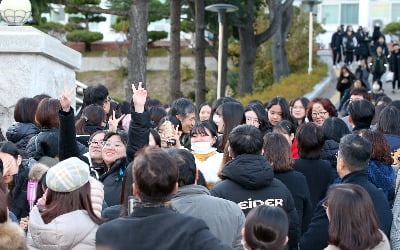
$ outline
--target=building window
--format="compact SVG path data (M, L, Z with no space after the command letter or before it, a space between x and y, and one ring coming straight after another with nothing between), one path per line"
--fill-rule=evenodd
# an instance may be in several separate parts
M374 18L384 18L388 17L390 12L389 9L389 5L387 4L375 4L371 6L371 16Z
M359 22L359 5L357 4L342 4L341 7L341 23L344 24L358 24Z
M338 24L339 22L339 5L323 5L322 8L322 23L325 24Z
M392 10L391 14L392 12L391 18L392 16L392 22L400 21L400 3L393 3L392 6Z

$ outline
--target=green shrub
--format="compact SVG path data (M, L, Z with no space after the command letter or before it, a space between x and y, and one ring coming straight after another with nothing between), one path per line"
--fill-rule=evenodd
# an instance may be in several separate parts
M327 65L319 63L314 69L311 75L308 75L308 73L304 73L292 74L287 77L283 78L280 82L269 86L263 90L255 93L251 95L247 95L242 98L239 98L239 100L243 105L247 105L249 101L256 99L262 101L263 103L267 102L271 99L276 96L281 96L289 100L297 97L302 96L312 91L313 87L327 76Z
M400 22L393 22L388 24L387 24L383 30L383 33L386 34L394 34L399 35L400 33Z
M148 39L151 43L152 42L159 40L164 39L168 37L168 32L162 31L149 31L148 34Z
M90 51L90 44L93 42L98 41L103 39L103 34L99 32L92 32L85 30L76 30L68 33L66 37L68 41L77 42L84 42L86 46L86 51Z
M67 39L68 41L77 42L91 43L95 41L102 40L103 38L103 34L99 32L92 32L85 30L74 30L76 31L69 32L67 35Z
M64 25L61 24L56 22L45 22L35 26L38 29L46 33L52 32L59 33L65 33Z

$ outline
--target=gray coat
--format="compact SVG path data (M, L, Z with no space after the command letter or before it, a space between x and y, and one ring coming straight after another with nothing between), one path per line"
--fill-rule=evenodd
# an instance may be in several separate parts
M224 199L211 196L209 190L202 186L198 185L188 185L179 188L178 192L172 200L174 206L180 213L200 219L204 221L214 235L224 243L236 249L243 249L241 242L241 231L244 226L245 217L238 205L233 202Z

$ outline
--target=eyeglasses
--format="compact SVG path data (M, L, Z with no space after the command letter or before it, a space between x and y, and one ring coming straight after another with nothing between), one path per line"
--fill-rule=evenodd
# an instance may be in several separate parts
M323 111L321 112L314 112L311 114L313 118L314 117L320 116L324 116L329 113L327 111Z
M90 145L97 146L103 146L104 142L102 141L91 141L87 143L89 144L87 145L92 146Z
M339 157L339 151L335 153L335 156L337 160Z
M328 208L327 200L325 200L322 204L322 206L326 211Z
M123 147L125 145L118 143L112 143L107 141L103 143L103 146L109 148L119 149Z

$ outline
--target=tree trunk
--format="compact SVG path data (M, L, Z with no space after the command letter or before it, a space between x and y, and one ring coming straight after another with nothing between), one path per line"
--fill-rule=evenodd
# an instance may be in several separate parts
M238 82L239 90L239 96L241 97L252 92L252 87L254 76L254 67L256 55L256 49L255 38L252 20L249 20L249 22L239 29L240 48L239 77L239 84Z
M256 51L257 47L272 37L279 28L278 24L279 18L275 15L270 15L270 24L268 28L259 34L256 35L254 29L254 0L246 0L245 14L241 18L241 25L239 25L240 53L240 59L239 66L240 64L239 75L239 96L243 96L252 92L252 87L254 76L254 66L256 58ZM280 6L276 6L274 1L281 1L279 0L266 0L270 13L273 13L277 10L273 9ZM292 0L285 0L288 1L294 1Z
M196 0L195 3L195 63L195 80L196 92L195 96L197 109L201 104L205 102L206 98L206 90L205 75L206 71L205 60L205 38L204 34L205 28L205 17L204 0Z
M180 27L181 5L181 0L170 0L170 33L169 68L170 73L169 82L169 88L170 86L169 95L169 99L171 102L176 99L182 96L180 88L181 77L180 70L180 62L181 58L180 49Z
M130 34L130 45L128 49L128 80L125 87L125 92L126 100L130 101L132 97L132 91L131 84L134 83L142 82L144 87L146 84L147 42L148 9L148 0L133 0L130 9L129 22L130 26L129 30Z
M239 66L240 64L239 75L239 84L238 82L239 90L239 96L241 97L252 92L252 87L254 76L254 67L256 55L256 50L255 33L253 25L254 21L254 4L253 0L247 0L246 2L245 13L241 20L242 24L239 28L240 50L240 59Z
M293 15L293 8L292 4L286 4L279 7L280 3L275 2L273 8L275 11L270 13L270 21L273 17L278 18L277 22L278 28L277 32L272 36L271 43L271 50L273 66L273 70L274 82L279 82L281 78L290 75L290 68L288 63L285 45L286 39L290 29L291 22ZM294 2L290 0L289 2Z

